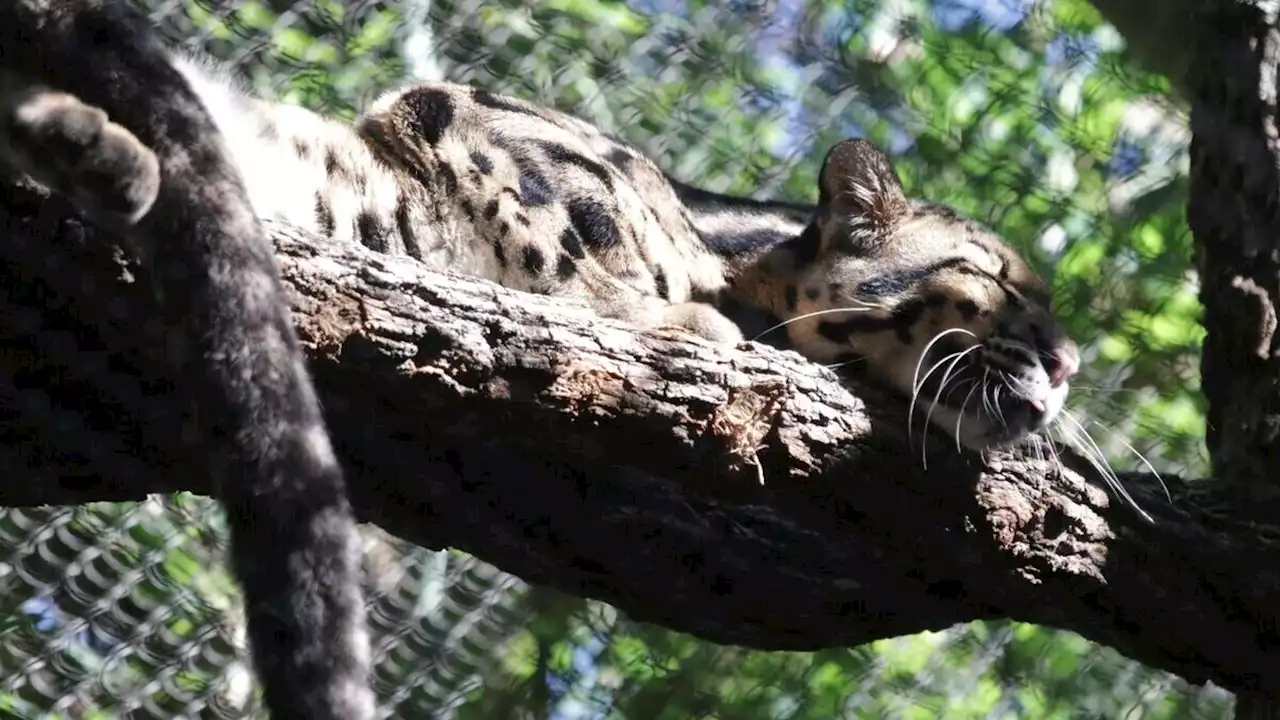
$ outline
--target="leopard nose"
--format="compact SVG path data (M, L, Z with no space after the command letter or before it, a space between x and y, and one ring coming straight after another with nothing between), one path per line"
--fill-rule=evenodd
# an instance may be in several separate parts
M1078 373L1080 364L1080 358L1077 344L1069 339L1064 338L1059 344L1046 354L1043 363L1048 374L1051 387L1056 388L1061 386Z

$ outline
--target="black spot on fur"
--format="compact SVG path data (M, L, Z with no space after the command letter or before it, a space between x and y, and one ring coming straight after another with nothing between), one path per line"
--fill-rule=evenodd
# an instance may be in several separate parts
M622 244L622 236L612 217L604 206L594 201L583 198L573 198L568 204L568 211L571 222L586 246L598 251L617 247Z
M518 213L516 216L516 220L525 227L529 227L531 223L530 219L526 214L522 213Z
M510 231L510 227L509 223L505 221L501 221L499 225L498 232L498 238L506 238Z
M915 206L913 214L916 217L939 217L951 221L960 221L967 220L955 209L949 206L945 205L930 203L920 203Z
M522 268L529 274L533 276L540 275L545 265L545 259L543 253L537 248L533 246L525 246L522 250Z
M819 321L818 332L825 338L836 343L845 344L851 335L893 331L904 344L912 342L911 328L918 321L926 306L923 300L917 299L901 303L888 317L857 315L841 321Z
M424 139L433 146L437 145L454 120L454 106L452 96L441 90L428 88L409 93L403 99L413 110L419 131Z
M499 206L497 199L491 199L486 205L484 211L484 216L487 220L491 220L498 214Z
M810 265L816 261L820 250L821 242L821 231L817 222L811 222L799 236L789 243L788 247L794 255L796 267L804 267Z
M478 88L472 88L471 94L474 101L482 106L537 117L542 117L531 109L502 96L496 95L486 90Z
M493 164L491 159L484 153L478 150L474 150L470 154L471 159L475 167L484 175L489 175L493 169Z
M275 123L267 119L259 119L259 136L265 140L271 142L275 142L279 140L279 132Z
M492 243L493 252L498 265L503 268L507 268L507 260L503 244L501 243Z
M818 323L817 330L819 335L828 340L834 343L842 344L848 341L849 336L854 333L856 329L848 326L846 322L839 322L823 320Z
M816 301L819 297L821 293L821 289L816 286L812 286L805 289L805 296L811 301Z
M625 174L629 173L629 169L634 157L632 153L621 147L615 147L608 152L604 157L616 168Z
M664 300L670 301L670 293L668 281L665 274L661 269L654 272L655 289L658 295Z
M782 244L796 242L797 237L775 228L757 228L744 232L723 232L719 233L698 231L699 235L710 250L722 258L733 259L744 255L769 249ZM692 227L692 220L687 220Z
M386 252L390 249L387 240L387 231L377 216L367 211L362 211L357 216L357 230L359 242L363 245L378 252Z
M340 166L336 151L330 147L326 152L324 164L326 175L331 178L335 177L342 174L345 174Z
M788 284L785 288L784 293L784 297L787 309L793 312L796 308L798 297L797 287L793 284Z
M956 307L965 320L972 320L979 312L979 307L973 300L961 300L956 303Z
M401 194L397 199L395 211L395 218L399 234L408 254L412 257L421 259L422 255L421 248L414 229L410 213L408 198Z
M443 191L446 196L452 196L456 194L458 189L458 180L456 172L448 165L444 163L440 163L437 168L437 173L443 184Z
M543 206L553 202L555 195L550 182L546 176L537 168L519 166L520 171L519 182L522 201L526 206Z
M895 326L894 328L898 337L904 344L910 344L913 340L911 329L918 321L927 306L921 301L908 301L901 304L895 308L890 318Z
M712 290L695 287L691 289L690 300L714 306L723 311L725 307L741 305L740 301L736 300L727 292L725 288L719 288Z
M575 166L584 170L598 179L611 191L613 190L613 180L605 166L558 143L543 141L539 145L551 161Z
M326 237L330 237L335 233L336 225L332 211L321 194L317 193L315 199L315 210L317 222L319 223L322 235Z
M950 258L928 266L907 268L886 273L861 282L856 287L856 294L863 297L891 297L905 292L917 283L943 270L959 266L967 262L962 258Z
M501 135L493 135L491 138L495 146L499 147L507 153L519 172L520 200L522 204L532 207L547 205L553 203L556 196L554 186L543 171L542 159L531 156L528 146Z
M924 299L927 307L938 307L946 304L948 300L947 296L945 294L938 292L929 293Z
M296 154L303 159L310 159L311 147L303 139L295 138L292 143Z
M561 282L566 281L572 277L577 271L576 263L573 258L566 254L561 253L558 258L556 270L556 276Z
M560 244L571 258L581 259L585 257L585 251L581 240L573 227L565 227L560 236Z
M464 198L459 199L459 206L462 212L469 220L474 221L476 216L474 205L472 203L469 198Z
M457 185L457 175L447 164L437 163L437 172L429 173L420 163L411 163L406 166L410 174L425 188L440 188L445 196L449 197L456 193ZM392 141L380 124L375 123L363 128L364 140L375 146L382 157L398 157L401 152L396 142ZM442 203L436 201L433 205L434 214L437 221L443 220Z

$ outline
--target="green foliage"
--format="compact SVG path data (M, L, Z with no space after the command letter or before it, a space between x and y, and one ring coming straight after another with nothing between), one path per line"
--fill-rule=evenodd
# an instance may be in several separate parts
M417 0L361 4L316 0L280 16L261 1L139 0L172 39L232 61L261 93L349 118L379 91L439 68L449 78L527 97L579 114L645 149L674 175L718 191L811 200L824 148L849 135L864 135L892 150L909 191L959 208L996 228L1052 278L1055 301L1086 359L1072 408L1117 467L1139 466L1126 445L1140 448L1157 468L1194 475L1203 470L1204 406L1198 390L1199 311L1183 208L1187 192L1185 119L1165 80L1139 70L1116 35L1085 0L1046 0L991 29L972 8L1025 7L1029 2L805 0L784 7L744 0L729 3L592 0ZM369 591L383 702L400 716L792 719L846 717L955 718L1224 717L1229 707L1221 694L1193 689L1067 632L1010 622L988 622L817 653L766 653L713 645L628 619L609 606L529 589L460 553L431 554L370 532L381 560ZM166 711L225 717L253 702L237 685L238 592L221 562L226 530L215 503L180 496L136 505L11 511L0 515L0 712L7 717L117 717L147 701Z

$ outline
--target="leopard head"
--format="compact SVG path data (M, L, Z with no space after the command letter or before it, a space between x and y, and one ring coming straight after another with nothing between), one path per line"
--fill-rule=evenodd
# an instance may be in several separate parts
M1060 414L1080 362L1078 349L1050 310L1047 286L1015 251L989 230L946 207L907 198L888 156L864 140L842 140L827 154L820 175L820 203L810 224L782 255L772 259L790 265L779 269L790 278L782 311L792 347L811 359L844 366L886 384L913 399L913 432L923 431L922 416L973 450L1012 443L1047 426Z

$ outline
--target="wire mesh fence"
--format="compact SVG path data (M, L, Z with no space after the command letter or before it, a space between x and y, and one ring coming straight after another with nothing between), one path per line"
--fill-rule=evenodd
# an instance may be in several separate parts
M1203 407L1196 391L1199 328L1182 203L1186 196L1186 121L1163 80L1140 72L1124 55L1122 41L1086 3L1066 0L736 0L717 4L687 0L442 0L360 1L134 0L175 46L225 60L258 93L348 118L390 86L442 77L522 96L580 115L644 149L675 177L714 191L812 201L822 150L844 136L868 136L895 155L909 191L954 206L998 229L1053 278L1056 304L1083 348L1086 370L1073 406L1103 453L1121 467L1141 451L1158 469L1202 470ZM951 717L1221 717L1229 711L1229 697L1149 669L1069 633L1007 622L977 623L851 649L806 653L766 653L723 647L631 621L611 607L541 591L465 554L427 552L367 527L366 568L381 708L386 717L710 718ZM216 502L183 494L135 503L0 512L0 706L7 717L251 717L259 714L245 657L238 590L222 563L227 533Z

